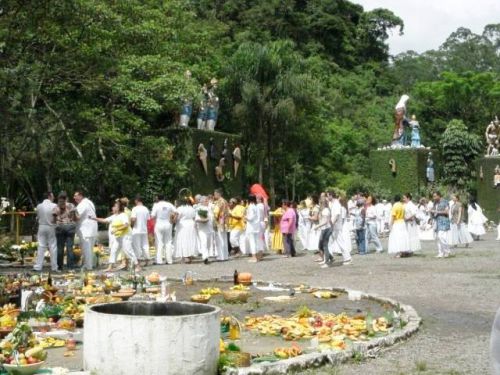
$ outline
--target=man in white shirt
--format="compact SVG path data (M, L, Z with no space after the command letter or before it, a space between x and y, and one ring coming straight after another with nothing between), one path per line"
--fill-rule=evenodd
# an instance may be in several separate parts
M42 271L45 252L48 248L50 255L51 269L54 273L58 271L57 258L57 244L55 232L55 210L57 206L53 201L54 197L53 192L49 192L44 195L45 199L36 207L38 226L38 232L37 236L38 242L37 258L35 266L33 268L34 271Z
M97 221L95 220L96 216L96 212L94 203L84 196L83 192L79 191L76 191L73 196L74 200L77 205L75 214L77 221L77 232L80 242L83 258L83 268L87 270L92 270L93 266L93 256L94 258L93 250L97 235L98 229Z
M135 199L135 206L131 212L132 238L132 246L136 256L139 261L145 261L146 266L149 262L150 258L149 249L149 245L147 229L147 224L150 217L150 213L148 208L144 206L143 201L141 196L137 195Z
M245 212L246 225L245 232L247 241L248 241L250 253L252 256L251 262L257 262L260 258L261 253L263 249L258 249L259 243L258 238L261 231L259 216L259 212L256 203L256 198L254 195L250 195L248 199L248 205Z
M156 264L164 264L164 257L169 265L173 263L172 252L172 228L171 217L175 214L176 210L173 204L164 200L164 195L158 194L158 201L153 206L151 215L155 220L155 227L154 232L155 236L156 258Z

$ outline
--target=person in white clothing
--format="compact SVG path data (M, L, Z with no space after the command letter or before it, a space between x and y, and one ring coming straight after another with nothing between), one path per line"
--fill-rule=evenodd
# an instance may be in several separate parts
M384 204L383 223L383 231L386 235L389 231L389 229L391 224L391 220L392 214L391 216L392 208L392 204L390 201L384 200L381 202Z
M245 233L248 244L249 253L250 253L252 257L248 262L258 262L260 258L263 251L259 247L259 235L261 232L261 227L260 223L259 212L256 203L257 203L255 195L250 195L248 199L248 205L245 212L246 225L245 229Z
M196 227L195 224L196 213L193 207L192 207L190 198L188 196L182 200L182 205L176 209L176 230L174 252L174 257L183 258L184 262L188 263L192 262L193 257L197 255L197 248L198 248Z
M482 209L473 197L469 200L468 211L468 229L472 236L475 241L479 240L481 236L485 234L485 230L484 225L487 221L487 219L484 215Z
M258 241L258 248L265 252L268 250L266 238L266 232L268 221L268 208L264 202L263 196L256 196L257 200L257 209L258 209L260 229Z
M164 258L167 264L173 264L173 255L172 224L173 216L176 214L176 207L171 203L166 201L163 195L159 194L157 197L157 201L153 206L151 215L155 220L154 232L156 252L156 264L164 264Z
M126 206L118 199L113 206L113 215L110 217L105 219L101 218L93 218L92 220L102 223L107 223L111 220L110 227L111 233L113 236L113 240L111 244L110 253L108 264L107 272L112 271L117 260L117 256L119 252L123 252L126 257L130 262L131 266L135 266L135 271L140 273L141 269L136 256L132 247L131 231L129 217L124 211Z
M472 237L468 230L467 226L464 221L464 209L462 204L460 201L458 194L452 194L451 199L452 204L450 209L451 231L451 239L450 246L456 247L461 244L465 244L467 248L473 241Z
M209 263L209 257L216 257L214 238L214 226L213 213L209 206L209 202L208 197L202 195L199 199L199 203L196 209L196 218L195 218L198 237L198 250L201 254L205 265Z
M377 233L379 236L383 234L384 228L384 204L380 201L377 200L377 202L375 205L376 224L377 228Z
M80 242L83 258L83 268L87 270L92 270L93 266L93 249L97 235L98 226L95 220L96 216L96 212L95 207L92 201L85 197L82 191L76 191L73 197L76 204L77 204L75 216L77 221L77 232Z
M378 219L376 205L376 201L373 196L369 195L366 200L365 210L366 232L365 240L366 252L368 252L369 245L372 241L374 243L377 253L383 252L383 248L378 235L377 221Z
M298 207L298 237L302 245L303 249L307 250L308 244L308 237L311 225L311 221L309 219L310 211L307 207L305 201L301 201Z
M345 199L340 199L339 202L341 206L341 211L339 219L336 223L336 228L334 228L334 231L339 231L338 235L330 237L329 251L333 254L342 254L343 258L343 265L348 265L352 263L351 250L352 252L351 232L349 226L347 222L347 211Z
M131 212L132 238L132 244L135 254L139 261L144 261L146 266L150 262L149 246L147 228L147 224L150 217L150 213L148 208L143 203L142 197L138 195L135 198L135 206Z
M35 266L33 268L34 271L41 271L43 267L43 263L45 255L45 251L49 250L51 266L51 271L58 272L57 257L57 244L55 230L55 211L57 206L54 202L54 196L52 192L49 192L44 195L45 199L36 207L38 226L38 231L37 235L38 243L37 258Z
M416 252L421 250L421 246L419 234L419 228L417 222L418 207L414 204L412 200L412 196L409 192L403 195L404 209L404 217L406 225L408 235L409 239L409 252L411 253Z

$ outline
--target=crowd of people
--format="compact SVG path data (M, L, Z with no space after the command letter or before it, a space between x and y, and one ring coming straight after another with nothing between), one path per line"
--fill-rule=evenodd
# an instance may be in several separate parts
M227 201L219 189L211 195L186 196L173 204L158 194L151 209L145 206L141 196L136 196L130 210L128 198L116 199L108 217L98 217L93 202L80 191L73 194L74 204L70 202L66 193L60 193L55 204L53 193L46 193L44 201L37 206L39 248L34 270L38 271L42 269L46 251L50 254L51 268L54 272L76 268L78 258L74 252L74 236L78 235L82 258L82 267L90 271L94 265L93 249L98 237L98 223L108 225L109 271L123 269L129 265L137 271L150 264L171 264L178 259L188 264L199 258L206 264L215 261L225 261L232 257L249 256L249 262L258 262L269 252L279 253L284 257L296 257L296 246L316 254L315 260L323 268L330 267L337 254L341 255L343 265L352 264L353 242L359 255L367 254L372 243L376 253L385 252L380 237L388 236L387 253L396 257L408 256L421 249L421 241L437 239L438 258L449 257L452 247L463 244L467 246L484 234L486 219L476 201L471 198L466 211L457 194L447 200L437 191L429 202L424 198L415 203L411 194L396 195L392 201L378 200L371 194L357 194L347 200L331 191L309 196L298 204L284 200L280 206L272 211L263 195L250 195L245 199L234 197ZM154 242L155 260L150 255L150 242ZM467 225L464 220L467 212Z

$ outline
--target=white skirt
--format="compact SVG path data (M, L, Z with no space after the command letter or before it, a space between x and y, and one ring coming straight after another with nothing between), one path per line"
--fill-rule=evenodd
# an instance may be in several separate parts
M418 225L417 225L413 223L407 223L407 229L409 241L409 250L412 252L420 251L421 250L421 246L419 234L419 230Z
M420 225L419 232L419 239L422 241L434 241L435 239L435 232L432 224L428 223Z
M404 221L400 221L394 223L390 232L388 242L388 254L396 254L409 251L410 247L408 233L406 228L406 224Z
M311 227L308 234L307 246L307 250L315 251L319 249L319 240L321 232L321 228L317 230L312 227Z
M197 255L197 250L198 244L197 237L197 233L194 220L183 220L178 223L175 239L174 257L192 257Z
M473 240L470 233L469 232L465 223L462 223L459 225L451 223L451 239L450 244L453 246L463 244L469 244L473 242Z
M468 232L469 230L470 234L478 236L484 235L486 233L485 231L484 224L475 224L469 223L468 228Z
M334 238L333 234L330 238L328 247L331 254L340 254L351 253L352 249L351 232L349 227L346 223L342 227L342 229L338 235Z

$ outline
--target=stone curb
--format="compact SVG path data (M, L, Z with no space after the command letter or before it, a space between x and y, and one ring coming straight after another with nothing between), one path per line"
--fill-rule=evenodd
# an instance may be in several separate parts
M368 354L375 349L392 346L396 343L405 340L418 331L420 325L422 320L413 307L409 305L403 305L392 299L380 296L376 294L361 293L361 297L371 299L378 302L389 304L394 307L399 306L401 310L401 318L408 323L400 330L395 331L383 337L379 337L365 342L356 342L348 349L341 351L332 350L301 355L297 357L273 362L265 362L257 364L244 368L229 368L223 373L227 375L276 375L287 374L293 371L298 371L310 368L315 368L325 365L336 365L348 361L356 353ZM350 289L344 288L321 287L317 289L336 291L347 293ZM298 285L289 283L272 283L278 287L288 288ZM254 282L266 284L270 281L259 281Z

